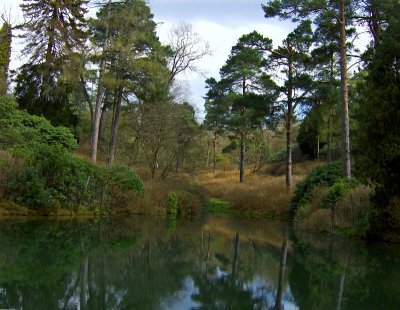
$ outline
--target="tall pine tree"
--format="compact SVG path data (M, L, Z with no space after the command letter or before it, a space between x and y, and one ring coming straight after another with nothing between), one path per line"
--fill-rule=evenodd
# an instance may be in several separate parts
M68 93L71 91L63 80L63 67L70 59L71 54L84 44L86 36L85 29L85 17L87 0L25 0L21 6L26 20L24 37L27 42L23 52L29 56L29 61L23 65L17 79L16 95L19 103L31 112L44 115L56 124L70 125L76 121L69 103Z

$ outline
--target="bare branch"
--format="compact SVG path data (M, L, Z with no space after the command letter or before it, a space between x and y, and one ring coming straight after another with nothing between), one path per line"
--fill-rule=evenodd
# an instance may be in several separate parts
M206 56L213 55L208 43L203 41L195 31L194 33L192 24L186 23L182 23L172 28L169 34L169 43L172 50L172 55L170 58L170 77L169 84L171 84L178 74L187 70L199 73L201 73L198 67L196 67L195 62Z

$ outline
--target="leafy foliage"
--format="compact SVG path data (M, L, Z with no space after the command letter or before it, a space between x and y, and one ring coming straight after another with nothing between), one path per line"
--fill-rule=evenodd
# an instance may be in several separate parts
M30 143L14 148L14 153L16 157L22 160L20 165L10 170L5 179L5 195L20 204L32 208L44 207L43 208L79 206L81 204L89 204L96 199L101 183L96 167L90 163L75 157L65 149L59 146L53 146L37 143Z
M7 149L18 145L39 143L64 148L71 152L78 147L76 140L70 130L70 129L63 127L55 127L46 119L44 117L31 115L24 111L18 110L18 105L13 99L6 97L0 97L0 126L2 129L2 133L0 136L0 148ZM24 151L29 151L26 147Z
M76 157L65 149L59 146L52 146L38 143L34 144L30 143L12 149L16 157L22 161L11 169L2 168L6 170L4 185L5 198L9 198L22 205L32 208L76 208L80 206L90 207L98 205L104 199L113 206L118 202L123 202L121 196L125 193L133 191L141 193L144 189L143 184L138 176L127 167L99 167L85 160Z
M334 183L329 189L328 193L323 197L322 202L325 207L334 207L334 206L344 194L350 190L355 183L354 181L352 182L348 180L342 179L340 179Z

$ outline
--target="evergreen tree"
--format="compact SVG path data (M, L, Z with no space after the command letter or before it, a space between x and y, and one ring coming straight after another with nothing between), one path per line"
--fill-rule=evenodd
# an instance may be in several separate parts
M371 180L378 185L376 200L377 204L382 208L379 213L379 222L375 223L379 229L399 229L398 217L399 209L400 186L398 181L400 177L400 101L400 23L398 18L392 22L382 36L382 40L378 44L371 62L368 67L368 72L365 76L365 83L361 84L361 93L359 97L359 107L357 113L358 126L356 144L356 154L358 170L367 180Z
M216 164L217 160L216 151L217 147L218 137L224 132L226 125L225 117L229 110L229 107L225 104L227 100L224 100L227 90L223 83L224 81L217 82L214 78L210 78L206 80L206 88L209 88L205 98L205 111L206 113L204 123L203 123L206 129L212 132L213 139L212 143L213 153L213 173L216 174Z
M353 20L348 16L355 12L354 7L355 3L343 0L333 1L335 0L306 0L302 1L292 0L269 0L267 4L262 6L267 18L278 16L284 19L292 18L295 22L305 18L310 18L324 14L329 15L331 19L336 21L339 32L340 62L341 84L342 125L342 151L343 173L347 178L351 178L350 136L349 113L348 102L349 100L348 95L347 50L347 39L346 28Z
M276 70L283 66L284 68L282 71L285 76L284 84L281 88L281 104L283 107L283 114L285 122L286 136L286 186L291 188L292 178L292 124L295 112L298 106L309 101L307 97L311 92L313 88L311 78L307 71L310 59L309 51L312 41L312 35L311 24L308 20L300 24L295 30L288 35L281 46L271 52L270 56L272 63Z
M327 12L323 12L314 19L315 28L313 39L315 47L312 51L311 55L312 59L312 64L315 74L316 80L314 96L314 103L318 105L317 109L319 117L317 118L319 121L318 125L310 125L318 129L318 136L314 137L315 141L321 141L322 138L327 145L327 158L328 162L332 162L333 158L333 151L334 135L336 135L337 121L337 117L341 112L337 110L340 106L340 44L339 46L340 37L337 30L337 26L331 16ZM347 36L350 37L355 34L355 27L347 27ZM348 51L353 48L352 44L347 43ZM305 146L304 137L300 138ZM327 133L323 136L321 136L321 131ZM309 126L304 125L303 129ZM313 142L316 146L318 143ZM317 120L313 116L312 119ZM315 114L317 113L310 111Z
M64 69L66 64L71 61L70 56L84 43L86 36L84 29L87 0L25 0L21 6L26 20L24 37L27 42L23 52L30 57L28 63L24 64L17 78L17 89L16 93L19 103L31 112L38 114L43 114L56 124L75 125L70 122L76 123L76 117L72 117L74 113L69 101L70 86L64 79ZM33 80L37 83L34 87L30 84ZM25 74L29 72L29 77Z
M247 44L249 40L249 36L258 38L257 44L271 45L271 41L264 40L259 33L254 32L249 35L245 35L241 37L236 45L232 49L226 64L221 68L220 73L222 80L229 86L230 97L225 98L230 102L230 113L227 114L227 120L230 127L239 137L240 143L240 161L239 165L240 175L240 182L244 182L244 170L246 151L245 145L247 132L255 125L260 125L261 121L257 121L259 117L263 118L270 112L269 107L270 102L260 95L265 90L263 82L270 80L262 68L266 65L263 50L253 48Z
M103 48L100 63L100 78L98 82L98 88L96 103L96 115L92 133L91 154L92 160L96 161L100 118L97 108L102 105L103 96L106 91L112 95L113 118L109 155L109 162L114 161L117 143L117 135L121 105L125 94L134 94L139 97L145 81L149 75L155 73L154 67L158 67L158 73L153 78L161 80L166 79L168 72L164 58L164 53L155 31L156 25L153 19L150 9L143 0L126 0L121 2L107 3L99 10L97 19L91 21L94 35L94 43Z

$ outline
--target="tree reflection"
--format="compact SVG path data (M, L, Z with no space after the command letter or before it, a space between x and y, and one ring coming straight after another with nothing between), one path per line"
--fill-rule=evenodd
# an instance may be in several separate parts
M153 218L110 218L90 221L70 221L0 222L0 308L29 309L209 309L287 309L289 304L300 309L399 309L400 301L400 264L395 263L400 251L392 247L371 247L330 239L295 239L294 244L284 235L263 235L259 233L261 225L255 228L251 219L242 226L235 222L214 221L215 227L201 222L177 222L173 231L169 230L164 220Z
M282 244L280 260L279 275L278 282L278 286L275 303L274 309L278 310L283 309L282 306L283 283L283 279L285 271L286 265L287 254L288 246L288 241L286 236L286 232L284 232L284 236Z

